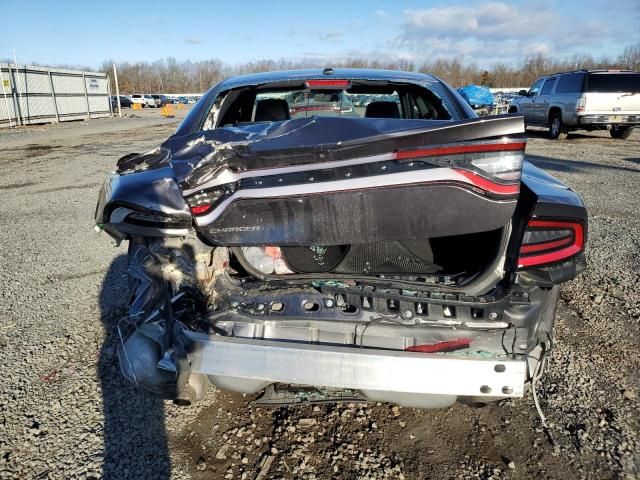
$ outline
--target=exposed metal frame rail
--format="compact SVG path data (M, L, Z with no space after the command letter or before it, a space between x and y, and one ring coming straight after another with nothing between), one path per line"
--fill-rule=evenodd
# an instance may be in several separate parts
M367 391L388 391L423 394L500 397L519 397L523 395L526 376L526 361L522 359L498 358L489 359L460 356L348 347L341 347L227 337L184 331L190 342L188 354L192 372L205 374L211 377L236 378L262 382L266 385L274 382L342 388Z

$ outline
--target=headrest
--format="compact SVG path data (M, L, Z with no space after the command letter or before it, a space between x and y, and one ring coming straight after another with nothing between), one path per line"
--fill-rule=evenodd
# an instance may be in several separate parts
M257 102L254 122L275 121L281 121L290 119L289 110L289 106L286 100L280 99L265 99Z
M374 118L400 118L400 113L396 102L386 101L379 101L375 102L371 102L366 108L365 113L365 117Z

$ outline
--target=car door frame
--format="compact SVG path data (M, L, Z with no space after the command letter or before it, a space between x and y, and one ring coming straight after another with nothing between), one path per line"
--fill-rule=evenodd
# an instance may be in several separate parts
M537 123L535 115L535 103L538 92L541 90L543 84L546 76L535 81L530 88L527 93L526 97L521 100L520 104L521 108L521 112L524 116L525 124L533 124ZM533 92L534 87L540 82L540 86L537 92Z
M536 123L543 125L548 125L548 114L550 106L550 101L558 81L559 75L546 77L545 80L540 89L533 109ZM551 90L547 93L543 93L545 86L549 83L551 83Z

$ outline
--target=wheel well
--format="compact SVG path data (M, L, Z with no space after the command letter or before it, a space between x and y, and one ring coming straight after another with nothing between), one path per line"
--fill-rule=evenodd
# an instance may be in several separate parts
M558 107L552 107L549 111L548 118L549 122L553 116L557 113L561 115L559 116L562 116L562 112L560 108Z
M508 110L508 113L517 113L517 107L513 106L510 106Z

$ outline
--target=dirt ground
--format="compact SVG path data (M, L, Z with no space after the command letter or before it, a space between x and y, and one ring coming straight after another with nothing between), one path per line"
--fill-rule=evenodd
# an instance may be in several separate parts
M211 389L204 401L183 409L138 392L121 378L115 354L115 324L124 314L127 295L124 245L116 249L108 236L93 231L93 216L99 185L121 155L149 150L171 134L187 110L176 110L177 119L163 119L158 110L128 111L129 117L0 131L0 349L0 478L292 478L323 479L395 478L418 479L499 478L637 478L640 473L640 355L640 131L625 141L610 139L606 132L573 134L564 142L549 141L541 131L529 131L528 159L563 180L583 197L589 212L588 271L563 288L556 326L557 340L548 369L538 393L558 444L554 451L544 435L530 396L487 406L456 405L442 410L416 410L385 404L349 404L263 408L251 406L252 397Z

